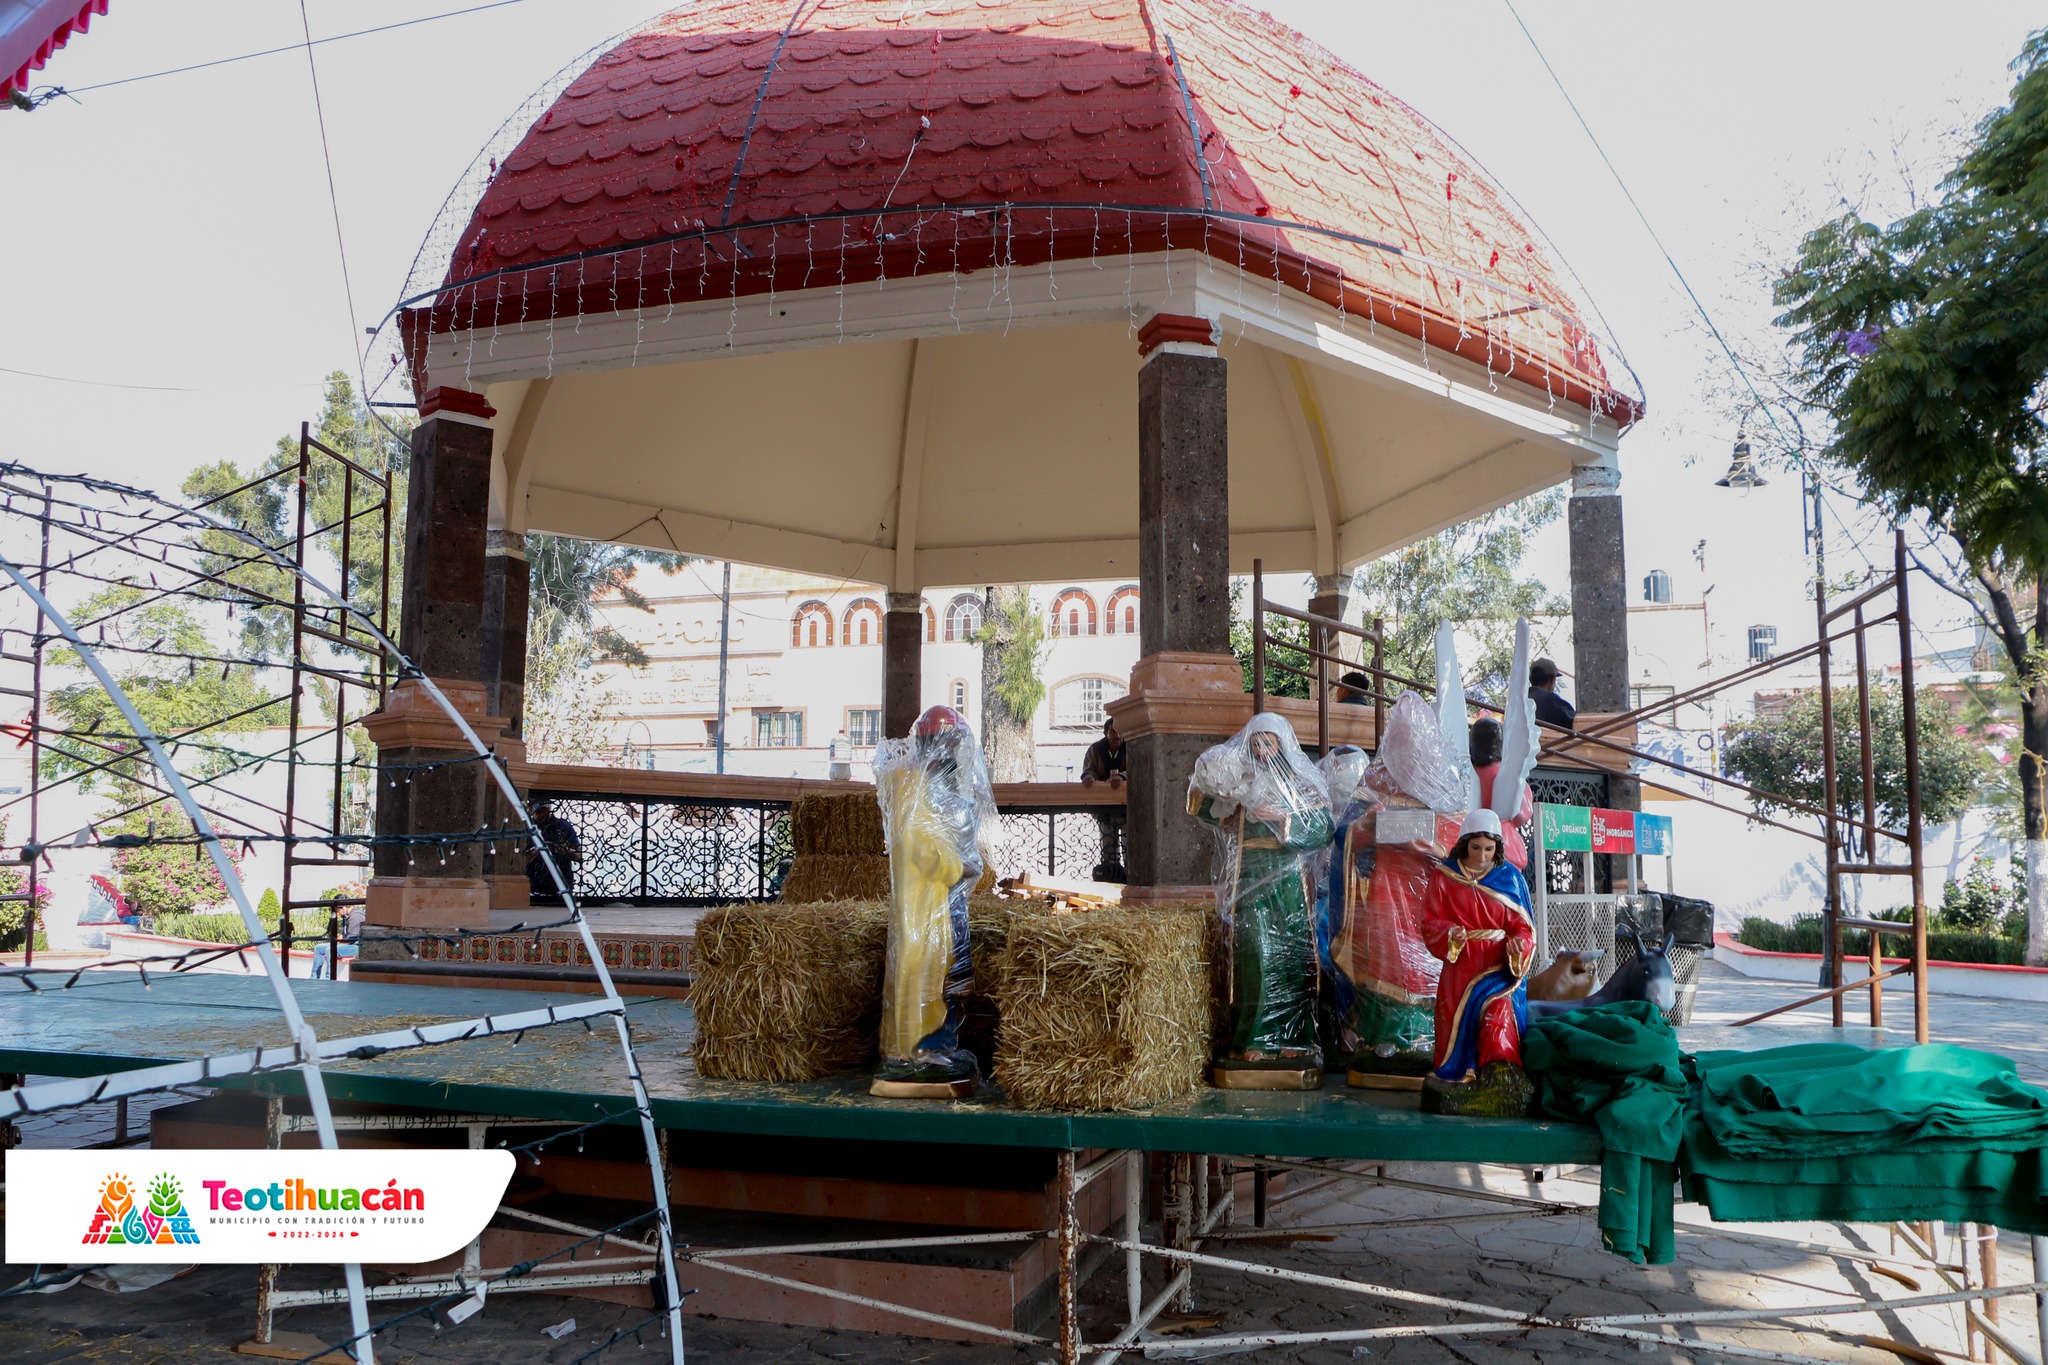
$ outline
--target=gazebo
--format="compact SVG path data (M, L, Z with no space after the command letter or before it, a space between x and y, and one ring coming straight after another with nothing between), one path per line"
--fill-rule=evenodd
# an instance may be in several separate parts
M1181 805L1191 759L1249 712L1227 640L1229 577L1251 567L1316 575L1315 610L1341 615L1352 568L1437 530L1571 479L1578 637L1617 662L1626 655L1616 443L1643 406L1614 376L1557 263L1499 187L1414 110L1297 34L1228 0L730 0L680 9L623 38L572 78L444 219L435 282L405 303L399 325L419 408L400 644L513 754L519 749L528 530L708 555L880 584L887 588L885 729L904 734L919 705L920 593L940 588L1078 577L1136 577L1142 658L1115 713L1131 747L1129 866L1134 889L1205 882L1208 848ZM489 802L474 771L423 770L449 739L403 686L375 726L388 774L378 817L386 834L484 826ZM371 923L475 923L490 897L480 850L425 878L395 859L373 883ZM1581 659L1581 706L1623 710L1626 678Z

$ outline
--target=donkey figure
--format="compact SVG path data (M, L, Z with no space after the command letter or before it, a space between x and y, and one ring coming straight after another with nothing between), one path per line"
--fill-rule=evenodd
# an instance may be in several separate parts
M1676 986L1669 955L1676 941L1675 933L1667 933L1662 944L1654 947L1644 944L1637 926L1623 922L1617 926L1617 936L1624 935L1634 944L1636 955L1632 960L1619 966L1601 989L1582 999L1567 1001L1528 1000L1528 1019L1536 1020L1554 1017L1578 1009L1626 1001L1647 1000L1661 1012L1668 1012L1676 1003Z

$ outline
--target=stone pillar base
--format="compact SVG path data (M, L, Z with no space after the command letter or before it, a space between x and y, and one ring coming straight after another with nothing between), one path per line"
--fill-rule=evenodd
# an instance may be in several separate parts
M368 883L364 923L369 926L446 929L488 929L492 887L483 878L373 877Z
M1194 761L1206 748L1236 732L1251 717L1251 698L1243 691L1242 668L1233 655L1166 651L1144 656L1133 668L1130 693L1106 706L1130 750L1127 796L1126 863L1129 881L1123 899L1134 904L1206 899L1210 896L1214 841L1209 829L1187 813L1186 792Z
M530 908L530 880L523 874L487 874L485 879L489 886L488 904L491 910L521 910Z

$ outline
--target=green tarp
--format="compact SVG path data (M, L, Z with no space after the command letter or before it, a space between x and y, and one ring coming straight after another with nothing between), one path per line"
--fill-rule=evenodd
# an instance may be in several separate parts
M1524 1057L1543 1113L1596 1125L1604 1147L1598 1220L1604 1247L1635 1262L1666 1263L1674 1257L1672 1193L1688 1088L1676 1037L1654 1006L1644 1001L1578 1010L1532 1024L1524 1040Z
M1685 1191L1720 1221L1971 1221L2048 1236L2048 1093L2021 1082L2011 1060L1941 1044L1875 1050L1833 1043L1679 1056L1675 1037L1650 1005L1634 1003L1576 1011L1531 1025L1524 1053L1544 1113L1597 1125L1605 1148L1599 1216L1604 1246L1633 1260L1671 1260L1673 1157Z

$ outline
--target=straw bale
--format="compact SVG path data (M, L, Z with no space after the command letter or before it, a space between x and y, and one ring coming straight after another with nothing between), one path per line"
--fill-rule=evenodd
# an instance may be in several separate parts
M847 854L813 853L796 855L782 885L779 899L785 903L818 903L838 901L887 901L891 891L889 860L882 854Z
M806 855L883 855L886 850L880 805L872 790L842 794L805 793L797 798L791 809L793 852L799 860Z
M1215 1007L1211 972L1215 953L1212 907L1172 905L1110 908L1081 913L1012 916L994 975L994 998L1000 1015L994 1074L1013 1103L1027 1109L1137 1109L1196 1092L1210 1060Z
M887 916L886 906L873 903L827 903L804 905L738 905L713 910L700 921L696 933L696 975L691 994L698 1030L695 1055L698 1072L707 1077L768 1081L809 1080L871 1064L876 1053Z

